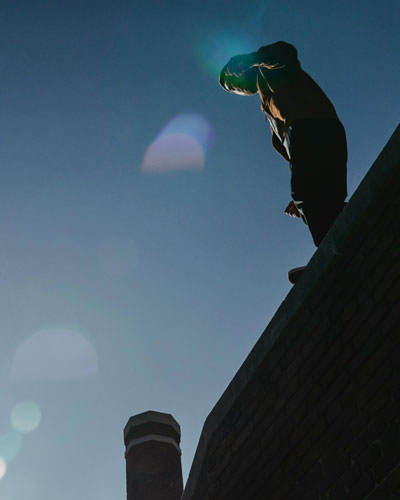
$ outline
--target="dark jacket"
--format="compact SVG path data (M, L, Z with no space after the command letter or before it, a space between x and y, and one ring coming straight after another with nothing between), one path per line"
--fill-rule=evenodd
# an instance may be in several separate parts
M220 83L225 90L242 95L251 95L258 93L261 100L261 108L270 122L274 148L288 160L287 154L283 145L289 126L299 119L308 118L338 118L333 105L326 95L314 80L302 69L297 57L297 49L292 45L281 41L273 44L261 47L257 52L233 57L222 70L220 76Z

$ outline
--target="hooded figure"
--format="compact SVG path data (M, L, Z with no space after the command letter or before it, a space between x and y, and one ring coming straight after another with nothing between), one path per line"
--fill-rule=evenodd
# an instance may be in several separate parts
M222 69L219 80L222 87L229 92L247 96L258 93L261 101L261 108L269 122L271 130L273 147L290 163L292 200L284 211L289 215L302 218L309 227L314 242L317 247L344 206L344 201L347 195L346 180L347 147L345 132L332 103L315 81L301 68L294 45L281 41L260 48L256 52L231 58L227 65Z

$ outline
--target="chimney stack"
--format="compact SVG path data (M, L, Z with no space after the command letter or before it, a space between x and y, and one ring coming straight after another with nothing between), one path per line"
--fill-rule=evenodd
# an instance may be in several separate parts
M124 434L126 466L127 500L180 500L183 490L180 442L180 427L172 415L153 411L147 411L130 418L124 430Z

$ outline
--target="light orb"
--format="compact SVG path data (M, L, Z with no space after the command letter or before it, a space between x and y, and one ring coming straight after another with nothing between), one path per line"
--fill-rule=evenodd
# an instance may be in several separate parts
M23 342L18 348L14 357L10 373L11 379L21 381L56 380L65 380L91 378L98 374L98 360L95 348L80 332L67 328L50 328L38 331Z
M12 427L18 432L23 433L29 433L35 430L39 426L41 419L41 412L38 406L34 403L30 401L25 401L17 404L12 410L10 418Z

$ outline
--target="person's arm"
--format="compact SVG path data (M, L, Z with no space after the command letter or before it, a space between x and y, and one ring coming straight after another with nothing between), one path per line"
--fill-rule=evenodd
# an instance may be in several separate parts
M220 85L226 90L241 95L254 95L257 91L257 81L258 67L255 65L259 63L259 57L258 53L250 53L252 54L239 55L231 58L226 66L225 65L220 74L219 81Z

